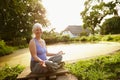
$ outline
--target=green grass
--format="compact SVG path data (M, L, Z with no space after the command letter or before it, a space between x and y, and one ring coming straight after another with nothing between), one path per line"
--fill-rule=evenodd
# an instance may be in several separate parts
M118 52L117 52L111 55L101 56L96 58L84 60L81 60L75 63L69 64L66 65L66 68L73 74L77 77L78 77L79 80L116 80L120 79L120 51Z
M19 74L23 71L24 67L20 65L17 65L13 67L8 66L10 65L6 65L1 69L0 70L0 80L16 80L16 78L18 75Z

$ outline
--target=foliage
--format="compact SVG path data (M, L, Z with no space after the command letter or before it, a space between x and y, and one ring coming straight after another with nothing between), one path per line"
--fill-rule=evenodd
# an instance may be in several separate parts
M82 36L80 39L80 41L87 41L87 37L86 36Z
M73 38L71 38L68 36L61 36L61 35L54 32L50 33L52 32L49 32L45 31L44 33L43 31L43 36L42 37L46 42L46 44L51 44L61 42L69 42L67 43L72 42L90 42L103 41L107 41L120 42L120 35L119 34L115 35L95 35L85 36L81 36Z
M101 25L100 25L105 16L112 14L110 15L118 15L117 9L115 7L118 5L120 5L119 1L118 3L117 0L109 1L111 2L106 3L102 0L87 0L87 2L86 0L84 4L85 6L84 12L83 10L81 13L84 25L83 23L83 26L85 28L86 28L90 29L92 34L95 34L95 29L96 27L100 27L101 29Z
M120 34L120 25L119 27L120 23L120 17L118 15L117 17L113 17L109 19L108 19L103 23L102 28L103 29L102 32L103 30L102 34Z
M109 79L112 80L116 80L120 78L120 51L112 55L101 56L96 58L85 60L81 60L73 64L67 64L66 67L67 68L69 69L71 73L77 76L79 80L105 80Z
M94 36L92 35L88 37L88 41L101 41L102 36L100 35L96 35Z
M109 35L108 35L104 37L103 36L102 41L113 41L113 37Z
M48 32L49 31L44 31L42 35L42 38L47 42L45 43L50 44L60 42L66 42L70 41L70 37L67 35L63 36L58 33L56 33L52 28L52 30Z
M54 33L54 29L50 29L52 30L48 32L49 31L44 31L42 35L42 37L46 42L47 44L56 43L57 43L60 36L55 32Z
M61 41L66 42L68 42L70 40L70 36L68 35L64 35L63 37L62 35Z
M46 13L45 9L42 4L41 0L1 0L0 3L0 28L1 26L0 33L0 38L9 44L15 46L13 45L17 46L21 44L23 45L29 41L31 37L32 27L32 26L35 22L39 22L40 23L44 26L48 25L49 22L48 21L46 18L45 13Z
M107 35L102 37L101 41L115 41L116 43L116 41L119 42L120 42L120 35Z
M2 56L12 53L14 49L11 47L6 45L4 41L2 39L0 42L0 56Z
M53 36L53 33L48 33L50 32L43 34L44 36L43 37L47 44L51 44L61 42L92 42L103 41L107 41L120 42L120 35L119 34L115 35L97 35L85 36L81 36L73 38L71 38L68 36L63 36L56 34L57 35L54 34ZM49 36L48 37L48 35L49 35Z
M6 67L3 67L0 71L0 80L16 80L16 78L18 75L19 74L23 71L24 67L19 65L12 67L11 67L7 65L4 66Z
M91 42L102 41L107 41L120 42L120 35L119 34L117 35L99 35L89 36L85 36L79 37L77 40L75 39L77 41L85 42L83 41L87 42Z
M81 36L88 36L89 34L87 30L85 32L85 30L81 32L80 35Z

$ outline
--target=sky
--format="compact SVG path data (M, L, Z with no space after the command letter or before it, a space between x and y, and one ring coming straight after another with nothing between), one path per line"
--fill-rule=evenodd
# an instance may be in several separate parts
M43 5L45 8L47 12L47 16L46 14L48 20L50 21L51 25L47 27L49 28L47 29L55 28L55 31L60 32L65 29L68 25L80 25L84 24L82 22L82 18L80 14L84 9L84 4L85 0L42 0L43 4ZM108 0L103 0L106 2L108 2ZM120 6L119 8L119 15L120 13Z
M44 6L47 12L47 17L51 24L49 27L50 28L57 28L55 29L58 33L59 32L63 30L69 25L82 25L82 18L81 20L80 12L84 10L84 0L43 0L42 3L43 1L43 6Z

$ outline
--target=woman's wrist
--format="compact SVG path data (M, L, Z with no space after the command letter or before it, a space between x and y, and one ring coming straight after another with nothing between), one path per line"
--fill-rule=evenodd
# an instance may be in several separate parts
M39 63L43 61L43 59L42 61L40 58Z
M46 67L46 65L44 61L42 60L40 60L39 64L40 62L40 66L41 65L44 67Z
M43 63L43 61L41 60L39 60L39 64L42 65Z

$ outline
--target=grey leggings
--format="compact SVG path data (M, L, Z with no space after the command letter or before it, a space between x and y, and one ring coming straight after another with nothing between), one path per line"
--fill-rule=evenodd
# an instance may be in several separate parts
M56 55L52 57L45 61L45 63L47 67L45 67L41 66L38 62L34 61L31 61L30 66L32 73L43 73L52 72L56 71L59 67L59 65L58 65L62 60L62 55Z

